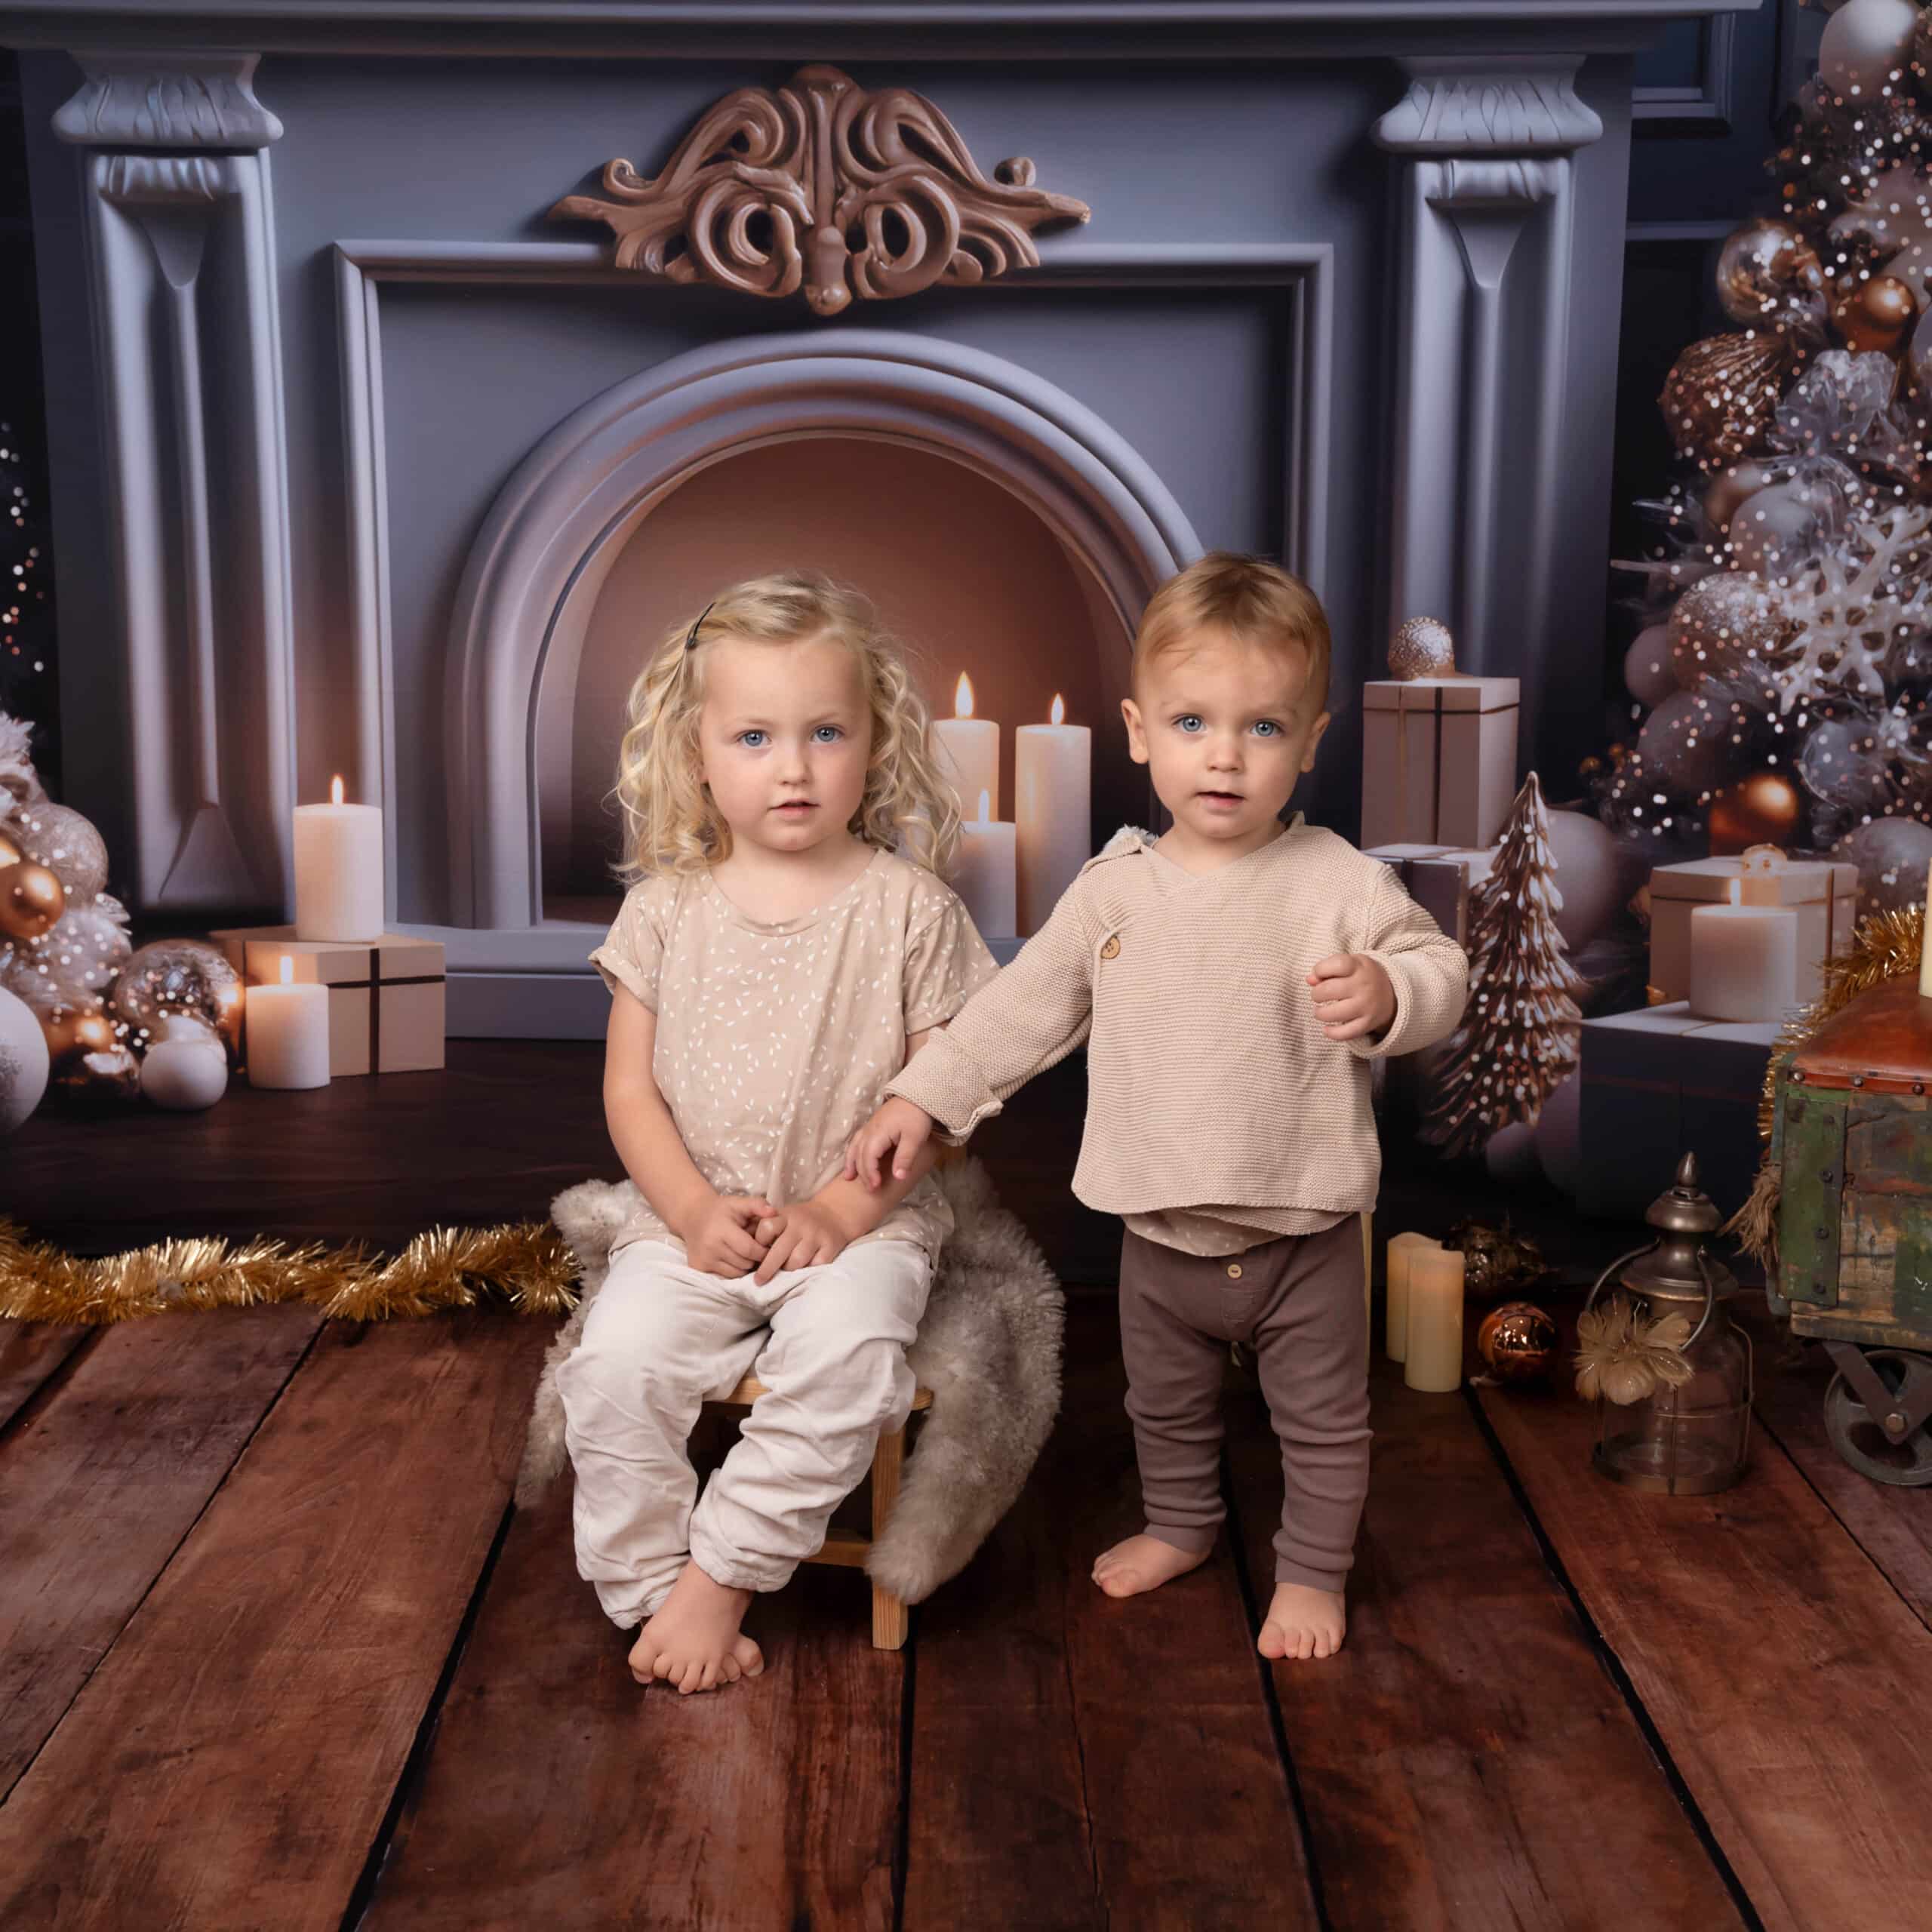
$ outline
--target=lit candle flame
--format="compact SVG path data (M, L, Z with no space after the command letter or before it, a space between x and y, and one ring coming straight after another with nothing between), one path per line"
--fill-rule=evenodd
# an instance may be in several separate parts
M293 984L293 960L290 955L283 955L279 961L279 975L280 983L285 985Z
M955 717L962 718L971 718L974 714L974 691L969 677L962 672L955 688Z
M1056 693L1053 700L1050 715L1051 722L1055 725L1060 725L1064 721L1065 709L1061 694Z
M332 778L331 790L331 804L339 806L344 803L344 783L342 776L338 774Z
M983 788L979 795L978 814L976 823L983 826L989 823L990 801L989 790Z

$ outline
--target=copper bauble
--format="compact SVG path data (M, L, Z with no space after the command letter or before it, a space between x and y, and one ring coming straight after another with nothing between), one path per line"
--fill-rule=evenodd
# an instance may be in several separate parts
M67 1059L86 1054L109 1051L120 1044L113 1022L100 1007L60 1006L39 1015L51 1060L57 1066Z
M1396 630L1389 648L1389 667L1392 677L1402 681L1453 675L1455 672L1454 641L1449 628L1439 620L1429 616L1409 618Z
M1709 805L1707 820L1712 857L1736 855L1754 844L1769 844L1789 848L1795 841L1802 804L1796 784L1782 771L1762 771L1719 792Z
M1833 322L1847 346L1854 351L1875 351L1893 355L1902 347L1912 327L1917 309L1917 300L1909 285L1900 277L1881 274L1847 290L1833 306Z
M1477 1336L1477 1352L1492 1376L1504 1383L1531 1383L1549 1379L1556 1366L1561 1349L1561 1334L1555 1321L1546 1312L1530 1303L1518 1301L1504 1304L1491 1311L1481 1323Z
M60 919L66 908L66 896L58 876L50 869L29 860L20 860L0 869L0 939L21 941L35 940L49 931Z
M1668 431L1680 453L1695 458L1706 467L1735 461L1760 441L1771 424L1797 350L1784 337L1769 331L1727 334L1696 342L1683 351L1667 378L1659 401Z
M1825 275L1817 254L1793 224L1772 217L1749 220L1727 237L1721 250L1715 282L1720 303L1732 321L1763 329L1786 319L1817 325L1823 321Z

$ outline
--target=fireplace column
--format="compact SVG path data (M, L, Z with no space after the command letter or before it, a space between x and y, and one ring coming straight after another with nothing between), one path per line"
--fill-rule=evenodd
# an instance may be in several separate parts
M229 53L77 54L87 82L54 118L57 136L82 149L91 304L125 685L134 901L137 907L270 907L285 904L294 798L285 460L267 149L283 130L251 89L257 56Z
M1460 669L1524 666L1524 715L1534 719L1543 700L1561 706L1562 661L1588 655L1590 691L1598 675L1593 654L1580 651L1574 616L1552 608L1566 524L1578 496L1572 479L1599 467L1598 425L1567 405L1573 384L1569 323L1575 211L1574 154L1603 134L1602 122L1574 91L1574 60L1468 57L1404 60L1410 91L1374 127L1377 142L1401 158L1390 618L1435 614L1456 632ZM1599 555L1586 592L1601 613ZM1614 268L1603 279L1614 294Z

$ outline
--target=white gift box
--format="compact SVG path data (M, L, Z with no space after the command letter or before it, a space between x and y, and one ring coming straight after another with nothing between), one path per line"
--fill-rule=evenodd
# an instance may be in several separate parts
M1516 767L1520 681L1514 678L1452 677L1369 681L1363 687L1364 743L1361 843L1364 849L1404 844L1435 844L1459 848L1483 848L1497 841L1518 787Z
M1729 903L1736 884L1743 903L1787 906L1798 914L1798 997L1807 1002L1823 992L1823 963L1848 944L1856 918L1857 868L1848 862L1794 857L1748 866L1743 856L1730 856L1657 866L1651 875L1650 982L1667 1001L1688 1001L1691 988L1691 919L1698 906Z

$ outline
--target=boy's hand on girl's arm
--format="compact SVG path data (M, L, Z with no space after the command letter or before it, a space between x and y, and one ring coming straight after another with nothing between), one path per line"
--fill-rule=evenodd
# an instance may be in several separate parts
M735 1279L759 1267L768 1257L767 1243L756 1233L760 1223L776 1212L771 1203L760 1196L721 1196L712 1192L679 1217L672 1230L683 1241L690 1265L697 1270Z
M779 1272L820 1265L835 1260L862 1229L858 1229L822 1195L774 1210L757 1224L756 1234L768 1246L755 1276L759 1284L768 1283Z
M877 1190L884 1178L880 1163L889 1152L894 1155L891 1177L897 1180L914 1177L914 1163L925 1146L934 1124L931 1116L909 1101L894 1095L884 1101L848 1146L844 1178L862 1180L869 1189Z
M1329 1040L1340 1041L1384 1031L1395 1016L1396 999L1393 983L1386 970L1375 958L1361 953L1338 953L1318 961L1306 977L1312 992L1316 1016Z

